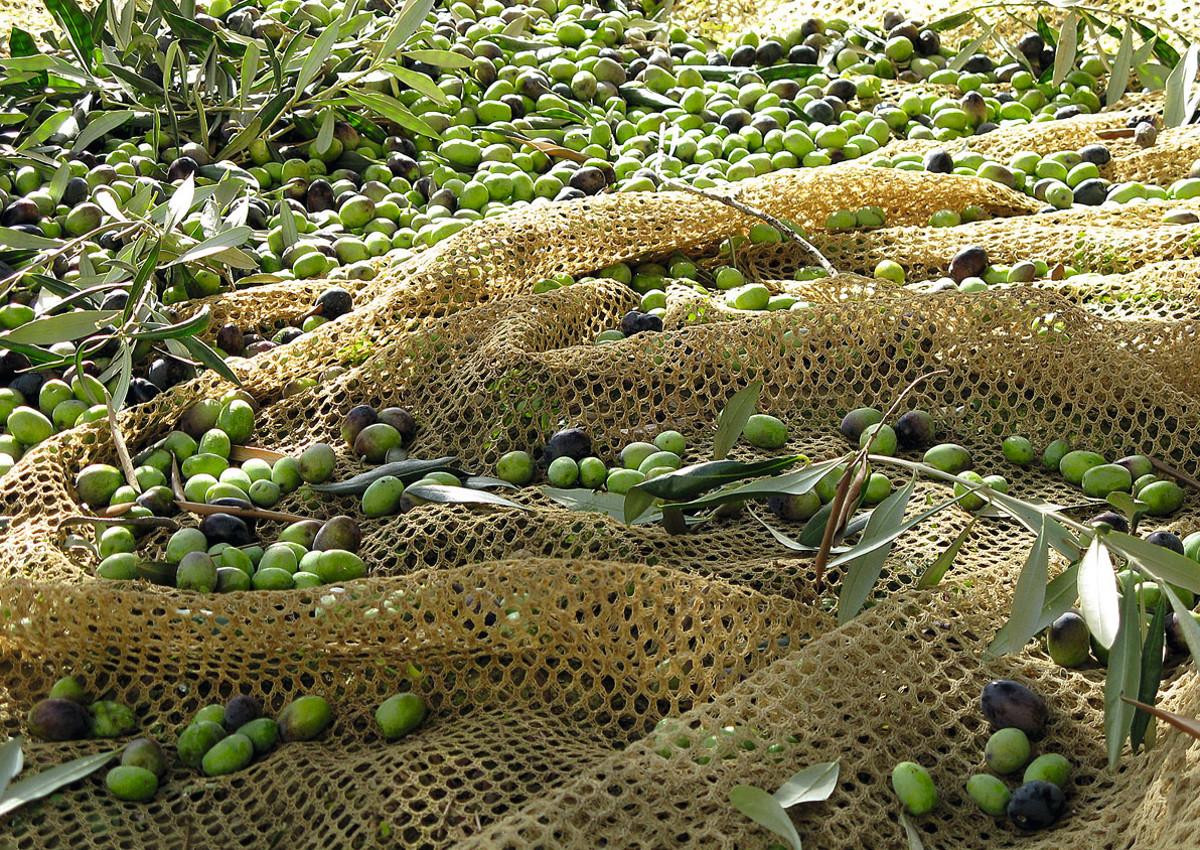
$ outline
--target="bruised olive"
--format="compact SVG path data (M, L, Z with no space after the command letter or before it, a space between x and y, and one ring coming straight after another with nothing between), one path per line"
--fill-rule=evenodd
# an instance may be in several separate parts
M1022 785L1012 792L1007 809L1008 818L1021 829L1036 830L1051 826L1060 818L1066 807L1066 799L1063 790L1053 783L1042 780L1033 780Z
M168 516L176 510L175 496L170 487L159 485L147 489L137 497L136 504L149 509L155 516Z

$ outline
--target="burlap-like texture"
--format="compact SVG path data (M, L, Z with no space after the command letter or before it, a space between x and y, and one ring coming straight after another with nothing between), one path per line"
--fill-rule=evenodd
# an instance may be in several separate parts
M210 779L176 764L150 804L118 803L96 777L0 821L0 847L61 847L759 848L772 839L727 804L728 789L742 782L772 789L803 766L840 758L841 782L827 803L794 810L806 847L902 847L903 836L888 776L897 760L919 760L932 770L944 803L916 823L928 848L1186 847L1194 839L1200 770L1190 738L1162 727L1158 746L1107 772L1102 730L1103 670L1061 670L1038 650L997 660L982 651L1000 624L1033 537L1008 520L979 519L948 578L935 591L913 591L917 576L971 520L954 508L899 539L869 611L840 629L832 613L840 574L818 591L811 561L778 546L756 517L798 534L757 505L683 535L559 507L533 488L511 494L525 509L424 505L398 517L362 521L369 579L323 589L202 596L138 583L117 585L92 578L96 564L61 548L60 520L82 512L71 485L84 464L116 459L103 423L47 440L0 481L0 512L12 518L0 549L0 726L24 732L24 714L59 675L75 673L91 693L133 705L143 731L170 748L197 707L249 692L275 712L301 693L326 694L337 721L317 742L287 744L236 775ZM1036 204L991 182L847 165L767 176L738 188L741 199L799 223L842 274L817 281L787 282L814 259L790 244L745 251L745 270L811 303L803 311L739 314L684 286L669 288L666 330L599 347L592 340L639 303L636 293L605 279L534 296L532 283L555 271L584 275L617 261L663 260L678 250L712 266L721 239L746 232L753 219L693 194L616 195L529 209L485 221L355 287L358 311L238 368L260 405L254 444L292 452L321 439L339 446L338 478L364 469L337 437L341 418L354 404L406 405L419 420L414 457L457 455L464 467L487 474L506 450L538 448L557 427L582 426L608 461L627 443L672 427L687 436L689 461L709 456L718 412L740 387L762 380L761 408L789 423L788 450L819 460L848 450L835 425L847 408L887 404L917 376L947 370L919 387L909 403L933 412L940 439L968 446L978 469L1006 474L1015 494L1074 504L1080 495L1054 475L1005 463L999 441L1020 432L1040 447L1060 437L1115 457L1141 451L1194 471L1200 456L1196 345L1196 225L1165 225L1153 204L1034 215ZM997 676L1022 679L1046 698L1053 718L1042 751L1060 751L1075 763L1068 816L1052 831L1027 837L977 812L962 784L982 767L987 728L976 702L984 683ZM879 258L896 258L914 279L940 276L959 247L979 243L1000 263L1035 257L1077 266L1085 275L974 294L915 291L868 278ZM218 320L268 327L304 311L321 282L255 289L211 300ZM135 452L167 434L188 404L230 388L205 377L122 415L122 429ZM1125 115L994 133L980 140L1004 150L1077 147ZM373 710L385 696L407 686L428 699L431 717L414 736L386 745L374 729ZM1164 133L1161 150L1120 153L1111 173L1153 158L1165 181L1183 175L1193 156L1186 131ZM869 233L829 234L821 226L830 210L869 203L884 207L893 226ZM950 202L982 204L996 219L938 231L923 224ZM1165 707L1200 712L1200 689L1190 664L1165 682ZM357 509L353 499L316 498L299 491L277 509L319 518ZM31 770L104 745L28 743ZM1200 518L1194 497L1163 526L1187 534ZM346 371L298 393L288 385L336 366ZM920 482L912 511L944 491ZM158 531L142 547L155 556L168 536ZM742 443L733 457L762 456Z

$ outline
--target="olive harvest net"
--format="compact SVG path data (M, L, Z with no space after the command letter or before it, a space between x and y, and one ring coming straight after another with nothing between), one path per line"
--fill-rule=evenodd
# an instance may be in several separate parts
M399 516L362 521L369 578L317 589L208 595L94 578L95 562L65 547L59 521L84 512L70 484L84 464L117 460L105 423L65 432L32 449L0 483L0 512L13 518L0 547L0 725L8 735L24 731L25 714L59 676L74 673L89 691L133 706L143 733L169 747L198 707L245 692L275 713L299 694L321 693L334 705L335 723L319 740L283 746L237 774L209 779L175 763L151 803L123 803L103 793L100 774L0 821L0 848L766 848L773 838L731 807L727 792L738 783L773 789L805 765L840 760L840 783L828 801L791 810L808 848L897 847L906 841L888 778L896 761L917 760L932 771L944 804L915 824L927 848L1178 848L1193 845L1200 825L1200 744L1162 725L1157 746L1106 769L1103 670L1064 670L1035 647L998 659L983 652L1003 620L1033 536L1009 519L978 519L947 578L934 590L915 590L916 579L972 519L954 507L898 539L871 607L842 628L826 603L839 587L837 569L818 592L812 560L780 547L750 508L682 535L559 506L533 488L504 492L526 510L425 504ZM810 301L808 309L758 314L733 312L692 289L671 288L664 331L599 346L592 341L639 303L632 289L605 279L533 295L532 283L552 273L589 274L614 262L713 257L722 238L746 233L754 219L692 193L616 194L538 207L482 222L355 287L356 311L239 368L244 385L260 404L253 444L290 453L321 440L341 447L336 479L364 470L337 435L352 405L406 406L419 422L414 457L457 456L462 467L487 474L504 452L541 446L558 427L586 428L600 458L671 427L688 437L688 462L709 458L717 415L735 391L761 380L759 408L789 424L787 450L820 460L846 451L836 424L849 408L887 405L916 377L945 370L916 389L910 404L933 412L940 439L966 445L979 468L1004 466L1015 494L1070 505L1078 494L1049 472L1004 464L999 440L1017 431L1041 446L1059 437L1113 456L1146 452L1188 471L1200 467L1200 224L1163 224L1166 201L1040 214L1028 197L978 178L843 165L771 175L739 184L740 200L800 224L840 274L796 283L794 272L814 259L793 243L749 247L739 261L749 276ZM991 678L1018 678L1046 698L1051 716L1045 746L1075 762L1067 816L1051 831L1027 836L976 811L962 785L980 767L988 730L977 701ZM916 291L869 277L880 258L897 259L914 279L942 275L955 251L980 243L995 263L1036 257L1077 267L1083 274L973 294ZM268 286L211 299L215 322L267 329L304 313L322 282ZM1200 129L1175 129L1145 151L1113 141L1110 180L1181 178L1200 153ZM1129 116L1114 113L992 133L967 144L991 152L1077 148ZM122 432L135 453L166 435L188 405L231 388L207 376L122 414ZM424 696L431 714L420 730L392 745L380 740L372 715L383 697L409 687ZM828 213L869 203L884 207L890 226L868 233L825 233ZM355 499L314 496L302 487L276 509L319 518L357 511ZM1163 685L1163 707L1200 714L1200 680L1187 664ZM104 742L28 743L30 770L103 748ZM948 229L924 226L934 210L978 203L994 218ZM1167 526L1184 534L1200 527L1195 498ZM911 512L943 487L920 482ZM157 531L143 548L159 552L168 535ZM739 443L732 458L762 455Z

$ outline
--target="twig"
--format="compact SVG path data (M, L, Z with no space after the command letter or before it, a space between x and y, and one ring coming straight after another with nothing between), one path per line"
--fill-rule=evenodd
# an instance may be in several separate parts
M1200 480L1178 470L1166 463L1156 458L1151 458L1152 465L1157 469L1163 472L1194 489L1200 490Z
M123 473L130 486L137 492L141 492L140 484L138 483L130 455L116 417L116 411L111 399L106 391L106 398L107 416L114 445L116 449Z
M195 514L206 515L223 513L235 516L275 521L290 522L310 521L312 517L293 515L269 510L240 508L232 505L211 505L176 499L175 504L181 509Z
M838 275L836 268L820 253L818 249L794 228L772 215L731 197L715 194L676 180L667 180L667 185L672 188L677 188L729 206L745 214L762 219L781 231L815 257L821 266L831 275Z
M831 511L815 561L817 591L820 592L823 586L824 571L836 538L849 520L849 514L859 495L866 477L866 463L871 447L878 435L878 428L872 434L867 444L858 451L839 481L839 485L832 503ZM896 398L880 422L885 422L892 417L903 400L921 383L935 376L949 373L947 369L940 369L920 376L908 385Z
M169 530L176 530L180 527L178 522L172 519L164 517L102 517L78 515L63 517L58 523L57 528L60 532L64 527L83 524L92 525L115 526L127 525L139 529L165 528Z

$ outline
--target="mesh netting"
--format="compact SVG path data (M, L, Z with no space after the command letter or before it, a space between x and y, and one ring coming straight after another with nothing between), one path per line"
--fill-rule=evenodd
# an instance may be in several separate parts
M70 483L83 464L116 460L105 424L91 425L39 444L0 483L0 512L13 517L0 554L0 726L20 733L27 709L63 673L74 672L90 692L134 706L142 729L168 746L199 706L248 692L274 712L301 693L323 693L335 704L336 723L319 741L287 744L236 775L207 779L176 763L152 803L117 803L96 777L0 823L6 848L413 847L430 848L765 847L771 839L728 805L728 789L742 782L772 789L805 765L841 759L841 781L829 802L793 810L808 847L894 847L904 840L887 776L897 760L919 760L932 770L945 803L918 823L927 847L1179 848L1194 842L1200 769L1193 740L1164 727L1159 745L1107 772L1102 730L1103 670L1065 671L1035 649L1014 658L984 657L1033 538L1009 520L979 519L945 583L934 591L913 590L918 575L970 521L955 508L899 538L869 611L840 629L830 611L840 574L818 592L811 562L777 546L749 509L684 535L562 509L531 488L511 494L527 511L422 504L404 515L362 522L370 578L333 588L209 595L94 580L95 563L62 547L59 520L81 512ZM323 439L341 447L337 478L363 470L337 436L342 417L355 404L407 406L420 423L415 456L457 455L464 467L487 472L507 450L536 447L565 424L587 429L601 458L670 427L687 436L690 460L709 456L717 414L736 390L761 379L761 408L789 423L788 450L825 458L846 450L835 425L849 407L887 404L913 379L942 368L910 401L934 414L941 439L969 447L979 469L1004 471L1015 494L1071 504L1078 494L1056 476L1004 462L999 438L1018 431L1040 446L1061 437L1115 457L1142 451L1189 470L1200 462L1196 321L1197 225L1164 225L1154 204L1035 215L1028 198L982 180L842 165L749 180L740 198L802 224L842 274L825 280L787 282L813 258L793 246L759 246L742 257L749 273L811 302L804 310L746 315L685 287L670 287L665 331L598 346L592 340L640 302L633 291L607 279L531 295L532 283L554 272L588 273L618 261L663 260L678 251L710 263L722 238L747 231L752 219L692 194L614 195L530 209L480 223L356 287L356 312L238 368L261 407L253 443L289 452ZM1067 818L1051 832L1026 837L977 813L962 785L981 765L987 730L976 701L991 677L1019 678L1047 698L1053 716L1044 746L1075 761ZM981 243L997 263L1033 257L1076 265L1084 275L973 294L916 291L866 277L880 258L898 259L912 279L940 276L959 247ZM268 327L304 312L320 282L248 290L212 300L216 322ZM187 405L230 388L206 377L123 414L123 431L135 451L166 435ZM1079 147L1124 115L993 133L971 144L994 151ZM1197 137L1176 130L1148 152L1120 150L1107 175L1152 173L1166 181L1186 173ZM373 726L373 708L408 681L430 704L428 723L398 744L383 744ZM878 203L893 226L866 234L826 234L820 225L832 209ZM1200 687L1191 666L1164 684L1163 706L1192 715L1200 710ZM997 218L945 230L921 226L936 209L979 203ZM299 491L276 509L321 518L356 509L353 499L314 498ZM26 747L34 769L103 744L32 744ZM1200 510L1189 505L1166 526L1183 533L1196 529ZM919 483L912 510L940 489ZM142 548L153 557L167 540L159 531ZM296 392L295 379L312 376L319 386ZM742 443L732 457L757 456Z

